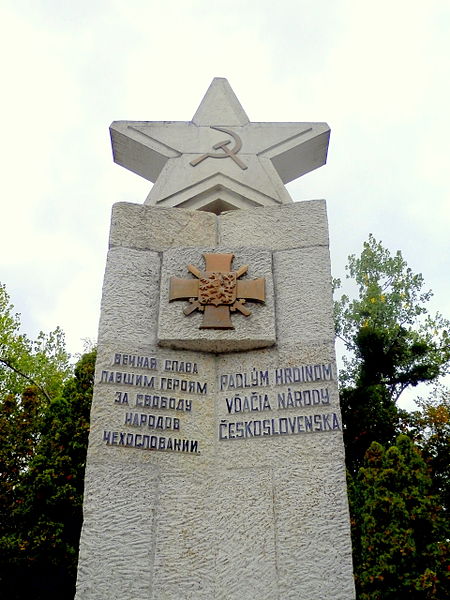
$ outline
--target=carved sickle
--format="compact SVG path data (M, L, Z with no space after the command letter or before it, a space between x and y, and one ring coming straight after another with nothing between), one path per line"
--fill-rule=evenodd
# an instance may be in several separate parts
M230 130L223 128L213 126L210 128L226 133L232 137L235 143L234 149L227 151L231 154L237 154L241 150L242 146L242 142L239 136L234 132ZM222 147L226 144L230 143L229 139L228 141L218 143L213 146L214 149L218 149ZM219 155L211 155L218 158L227 157L224 155Z
M226 133L231 136L235 143L235 146L231 150L226 147L231 143L230 140L225 140L212 145L214 150L222 149L225 153L207 153L191 161L190 164L194 167L207 158L231 158L242 170L246 170L248 167L236 155L242 147L242 142L239 136L234 132L225 128L213 126L210 128Z

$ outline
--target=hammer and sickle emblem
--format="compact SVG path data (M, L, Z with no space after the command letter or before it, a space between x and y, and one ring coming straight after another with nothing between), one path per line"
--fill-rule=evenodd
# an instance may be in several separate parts
M231 136L235 144L233 148L229 150L228 146L232 140L224 140L213 145L213 150L223 150L223 153L215 153L209 152L191 161L190 164L194 167L207 158L231 158L242 170L246 170L248 168L240 159L237 154L242 147L242 142L239 136L235 132L221 127L211 126L211 128L225 133Z

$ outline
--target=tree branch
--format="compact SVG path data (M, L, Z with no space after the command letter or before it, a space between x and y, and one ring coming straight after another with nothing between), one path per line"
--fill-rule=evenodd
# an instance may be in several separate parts
M49 402L52 400L44 388L32 378L24 373L18 369L7 359L0 357L0 362L13 371L25 379L38 388L45 397Z

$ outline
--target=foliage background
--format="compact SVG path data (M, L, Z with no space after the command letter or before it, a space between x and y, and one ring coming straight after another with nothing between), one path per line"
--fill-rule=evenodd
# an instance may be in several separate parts
M429 313L428 306L432 293L424 288L423 276L413 273L399 251L393 255L370 235L360 256L350 255L346 274L357 286L357 296L354 300L343 294L335 303L336 331L348 351L341 374L340 400L342 408L351 518L354 567L358 600L384 600L403 598L443 600L450 596L449 561L450 526L449 522L450 392L442 383L450 368L450 322L441 315ZM428 396L418 400L417 410L408 412L399 408L398 402L404 391L420 384L427 384Z
M70 367L62 332L58 329L48 335L40 334L34 343L21 333L19 317L15 315L4 287L0 287L0 597L15 600L27 598L44 599L70 599L74 598L78 544L82 519L82 501L84 474L95 363L95 351L88 352L80 358L74 368Z

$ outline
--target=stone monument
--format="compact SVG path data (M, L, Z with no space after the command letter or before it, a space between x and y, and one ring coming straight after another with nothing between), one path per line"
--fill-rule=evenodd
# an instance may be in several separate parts
M143 205L118 202L113 208L109 249L104 282L84 500L84 522L80 546L77 600L352 600L354 596L342 429L337 390L326 206L322 200L293 203L284 184L326 163L329 129L325 123L251 123L225 78L213 81L191 122L115 122L110 126L114 161L155 183Z

